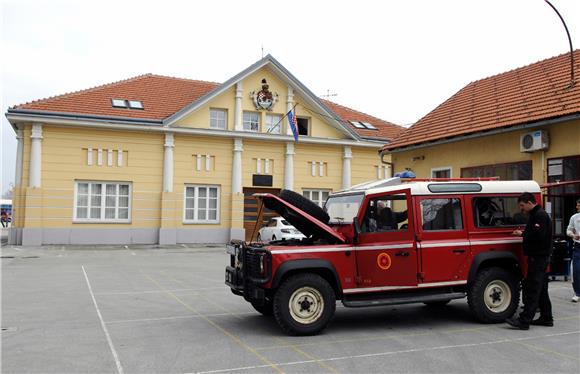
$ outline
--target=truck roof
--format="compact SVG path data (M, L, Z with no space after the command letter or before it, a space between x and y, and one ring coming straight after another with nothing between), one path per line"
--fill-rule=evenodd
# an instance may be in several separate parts
M404 180L395 176L394 178L369 182L356 185L346 190L340 191L332 195L348 194L360 192L366 195L382 193L404 189L410 189L412 195L429 195L452 194L456 193L469 194L521 193L525 192L534 193L540 193L540 187L537 182L528 180L524 181L475 180L473 179L425 180L419 180L417 181L412 179Z

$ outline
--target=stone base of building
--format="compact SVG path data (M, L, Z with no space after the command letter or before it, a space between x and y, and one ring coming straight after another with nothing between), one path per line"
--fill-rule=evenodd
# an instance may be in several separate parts
M148 244L170 245L181 244L227 243L232 239L244 239L245 229L217 228L213 229L203 228L182 228L178 229L168 228L135 229L81 228L11 228L8 235L8 243L12 245L34 246L49 245L115 245Z

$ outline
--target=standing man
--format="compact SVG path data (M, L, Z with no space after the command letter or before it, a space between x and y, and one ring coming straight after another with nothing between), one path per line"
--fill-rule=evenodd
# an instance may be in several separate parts
M571 218L568 226L566 231L567 235L573 239L573 261L572 265L573 277L573 285L574 295L572 298L572 302L578 302L580 298L580 198L576 202L576 208L578 213L574 214Z
M539 206L533 194L525 193L518 197L518 204L523 213L529 215L529 219L523 232L519 230L514 230L513 235L523 236L523 250L528 259L528 267L527 276L523 284L523 295L524 309L517 318L513 317L506 320L509 325L522 330L528 330L530 325L553 326L552 307L548 292L548 279L546 272L552 251L552 229L551 220L547 213ZM540 309L540 317L533 321L538 305Z

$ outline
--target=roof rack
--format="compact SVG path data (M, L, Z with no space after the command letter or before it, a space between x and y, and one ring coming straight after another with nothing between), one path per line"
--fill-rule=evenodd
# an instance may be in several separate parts
M499 181L499 177L483 177L479 178L402 178L401 181L404 182L455 182L453 181L462 182L485 181Z

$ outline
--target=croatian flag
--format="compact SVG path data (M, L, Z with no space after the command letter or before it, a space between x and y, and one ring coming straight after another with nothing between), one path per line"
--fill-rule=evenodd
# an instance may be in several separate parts
M295 141L298 141L298 132L297 125L298 127L297 120L297 119L294 113L293 113L291 109L287 114L288 120L289 125L292 131Z

